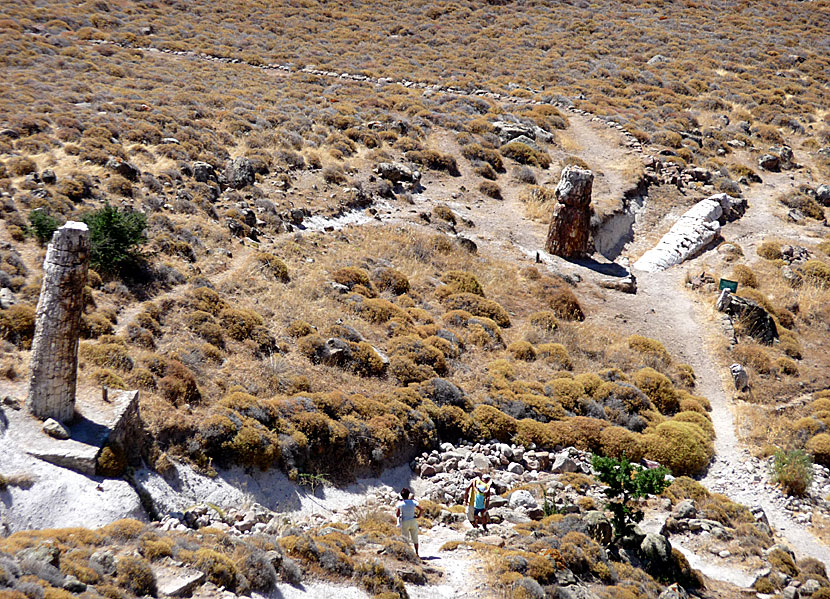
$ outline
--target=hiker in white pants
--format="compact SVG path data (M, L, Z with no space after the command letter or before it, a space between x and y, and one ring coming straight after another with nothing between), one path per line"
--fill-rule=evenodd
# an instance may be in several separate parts
M407 488L403 488L400 494L402 500L396 504L396 515L398 519L398 524L404 537L410 537L414 545L416 557L420 558L419 553L418 533L417 518L420 517L423 511L416 501L410 498L412 492Z

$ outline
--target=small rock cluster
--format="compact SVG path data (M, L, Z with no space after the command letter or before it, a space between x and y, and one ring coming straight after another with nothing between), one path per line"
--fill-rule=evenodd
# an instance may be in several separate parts
M176 530L197 529L210 526L224 532L240 534L256 533L277 534L284 525L284 519L274 512L255 502L253 505L245 509L237 509L231 508L226 511L216 506L209 504L202 504L196 505L182 512L172 512L163 517L156 525L162 530Z

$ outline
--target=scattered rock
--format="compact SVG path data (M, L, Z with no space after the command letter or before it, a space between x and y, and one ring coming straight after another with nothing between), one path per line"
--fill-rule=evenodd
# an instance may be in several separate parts
M54 171L50 169L45 169L41 175L41 181L45 184L51 185L56 183L57 179L56 175Z
M0 309L7 309L16 304L17 303L16 298L13 292L9 288L3 287L5 288L0 289Z
M689 596L685 589L677 583L673 583L668 587L660 594L658 599L689 599Z
M771 345L778 337L777 327L773 318L762 306L750 300L732 294L730 290L724 289L717 301L717 309L728 314L732 319L739 318L745 323L748 334L766 345Z
M567 454L561 453L556 456L550 471L555 474L578 472L580 469L578 465Z
M43 432L54 438L64 440L70 438L70 433L66 426L65 426L53 418L49 418L43 423L42 428Z
M206 183L212 181L216 181L217 177L213 166L208 163L200 161L195 161L192 166L193 176L196 181Z
M139 169L134 165L132 163L115 158L111 158L106 162L106 167L113 171L117 174L133 182L137 181L141 173Z
M768 171L772 172L776 172L780 171L780 159L775 155L766 153L762 155L759 159L758 163L761 168Z
M730 370L736 390L743 391L748 387L748 374L744 367L738 363L734 363L730 366Z
M603 546L608 546L613 538L613 529L610 521L603 512L597 510L593 510L586 513L584 517L584 521L587 527L588 533L591 537Z
M375 171L380 177L389 181L394 184L403 183L418 184L421 178L421 174L418 170L412 169L405 165L400 163L395 162L393 163L380 163L375 167Z
M226 175L229 185L236 189L242 188L255 183L255 172L252 163L248 158L242 157L237 157L227 163L226 170Z
M830 185L826 184L822 184L817 187L815 197L816 201L820 204L825 207L830 207Z

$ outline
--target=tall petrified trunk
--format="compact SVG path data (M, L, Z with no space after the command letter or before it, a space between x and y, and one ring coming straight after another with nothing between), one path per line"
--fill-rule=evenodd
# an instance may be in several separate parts
M568 166L563 170L555 192L557 203L554 208L546 243L546 249L549 253L567 258L577 257L586 254L589 247L591 209L590 205L593 179L593 172L574 166Z
M51 418L61 421L70 421L74 413L77 372L78 343L83 305L83 292L87 277L90 244L88 228L84 223L69 221L55 233L49 246L43 268L43 282L36 313L36 327L31 358L30 379L27 406L31 413L42 419Z

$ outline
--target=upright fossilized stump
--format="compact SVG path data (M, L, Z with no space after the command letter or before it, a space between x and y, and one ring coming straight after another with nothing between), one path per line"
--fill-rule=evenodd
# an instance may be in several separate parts
M557 202L554 208L546 243L546 249L549 253L567 258L577 257L586 254L589 248L592 186L594 176L592 172L575 166L568 166L562 172L560 180L555 190Z
M70 421L74 414L79 333L84 302L83 293L87 278L90 243L88 227L82 223L70 221L56 231L48 248L43 267L43 282L36 313L36 327L31 358L30 379L27 406L30 412L41 419L52 418L61 421Z

